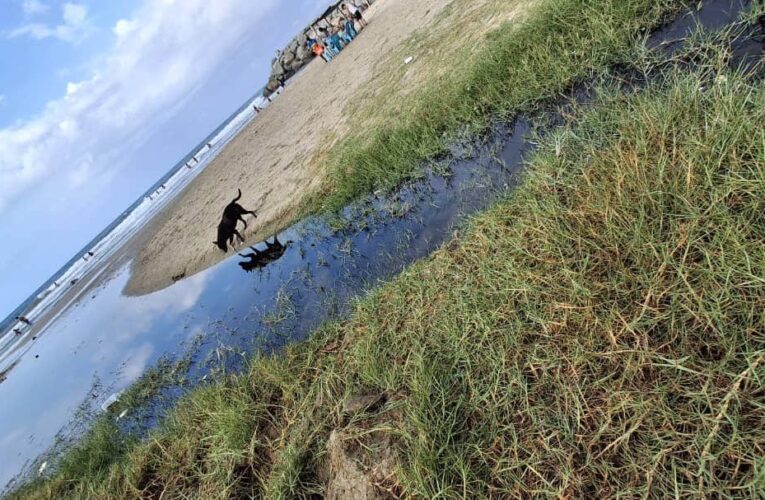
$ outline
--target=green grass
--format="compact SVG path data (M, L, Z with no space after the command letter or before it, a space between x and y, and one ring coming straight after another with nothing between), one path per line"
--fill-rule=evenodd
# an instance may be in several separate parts
M358 197L380 188L391 188L414 175L422 161L440 155L461 131L483 129L489 117L532 111L548 100L558 95L579 79L604 71L615 64L628 62L636 58L645 29L654 25L679 6L679 2L660 0L540 0L532 3L529 13L521 23L507 23L487 36L477 53L457 53L452 61L444 62L456 68L446 77L433 80L412 94L400 95L400 89L389 89L384 104L376 109L363 108L354 114L350 129L355 131L334 147L325 161L326 180L320 192L307 198L304 204L307 210L337 211ZM423 42L415 35L411 49L415 50ZM370 97L370 102L380 102Z
M765 495L765 392L765 101L765 84L724 69L724 45L702 40L694 71L668 70L667 76L631 96L606 87L592 108L578 111L576 122L543 138L522 182L512 195L473 219L461 242L453 242L357 303L349 321L327 325L306 341L272 357L256 356L244 372L188 394L146 441L128 441L103 421L66 457L53 476L16 491L11 498L239 498L243 497L292 498L324 493L327 483L327 442L332 429L345 429L362 461L375 461L375 436L390 436L398 449L396 473L380 486L397 495L428 498L543 497L754 497ZM368 391L386 393L389 401L372 415L342 416L343 402L351 395Z
M483 498L538 495L598 498L610 496L755 496L765 491L765 399L762 388L765 358L765 85L708 67L698 74L678 75L629 97L607 91L577 125L545 138L525 180L513 196L473 220L464 241L441 250L358 304L349 322L331 325L279 356L255 358L246 373L191 393L152 436L109 465L110 441L84 463L81 477L73 479L67 469L18 498L178 496L231 499L252 494L284 499L323 491L326 440L331 429L347 427L362 436L383 432L393 436L399 447L399 465L390 489L406 496ZM370 428L364 415L348 422L341 415L342 402L351 394L370 389L394 395Z

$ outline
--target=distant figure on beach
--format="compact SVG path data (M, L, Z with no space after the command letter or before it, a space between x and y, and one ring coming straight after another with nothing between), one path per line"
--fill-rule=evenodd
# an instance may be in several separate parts
M358 34L355 28L353 19L350 19L345 22L343 31L341 36L347 45L354 40Z
M15 319L29 326L33 325L32 324L32 322L27 318L25 316L19 315L20 316L16 316Z
M354 19L360 23L362 29L366 27L367 23L362 14L361 10L356 5L353 1L349 1L343 4L342 9L352 19Z
M311 27L309 37L306 43L307 47L311 50L316 57L321 57L324 61L328 63L333 59L332 55L321 40L321 34L315 27Z
M249 254L240 254L238 255L245 258L250 260L237 263L241 268L248 273L254 270L263 268L269 264L281 258L285 253L291 242L282 244L275 235L273 243L269 243L268 240L265 241L266 249L262 251L253 246L249 247L253 252Z
M13 332L16 336L20 336L24 333L19 329L14 327Z
M339 54L343 49L344 47L341 41L338 28L332 27L328 33L328 35L325 41L326 45L331 48L335 55Z

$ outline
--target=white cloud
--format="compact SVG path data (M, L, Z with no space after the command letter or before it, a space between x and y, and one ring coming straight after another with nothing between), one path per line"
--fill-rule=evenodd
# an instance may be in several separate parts
M62 7L62 23L54 26L41 23L31 23L23 25L10 31L6 36L11 39L21 37L29 37L38 40L49 38L55 38L70 43L77 43L83 40L93 29L88 16L87 8L84 4L66 3ZM48 9L43 5L32 1L29 7L32 11L27 11L27 3L22 4L26 13L40 12L40 8Z
M69 183L71 188L76 188L85 184L92 175L93 165L92 158L85 158L82 163L75 167L74 169L69 171L68 177Z
M113 29L114 34L120 37L124 37L131 33L136 27L136 23L125 19L120 19L115 25Z
M43 14L49 10L48 6L37 0L23 0L22 5L22 9L25 15L29 16L33 16Z
M66 88L66 96L68 97L76 93L79 88L81 87L82 83L82 82L77 83L73 82L68 82Z
M79 26L85 23L87 19L87 7L81 4L65 3L63 6L63 20L68 25L75 26Z
M269 10L277 5L276 1L229 0L225 2L202 0L146 0L143 7L130 18L121 20L114 26L115 44L99 61L98 68L86 80L67 83L61 98L48 103L40 116L0 130L0 214L26 190L41 183L68 182L71 187L101 182L127 166L127 154L149 138L156 127L179 109L210 76L220 62L226 60ZM86 9L74 4L66 4L64 18L72 26L89 22Z

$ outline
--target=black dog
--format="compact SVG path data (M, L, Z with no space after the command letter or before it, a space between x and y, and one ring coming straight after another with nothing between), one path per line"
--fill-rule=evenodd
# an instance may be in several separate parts
M274 242L270 243L266 240L266 249L261 251L254 247L249 247L254 251L249 254L239 254L242 258L251 259L248 261L243 261L238 263L241 268L247 272L251 272L257 269L261 269L270 263L280 259L285 253L291 242L283 244L274 235Z
M221 251L228 252L228 244L233 247L235 235L243 244L244 238L237 230L237 223L241 220L244 224L244 228L247 229L247 224L242 216L246 214L250 214L257 218L257 216L254 211L249 211L245 209L237 203L242 195L241 190L238 190L238 196L234 199L225 207L221 221L218 226L217 231L217 241L213 242Z

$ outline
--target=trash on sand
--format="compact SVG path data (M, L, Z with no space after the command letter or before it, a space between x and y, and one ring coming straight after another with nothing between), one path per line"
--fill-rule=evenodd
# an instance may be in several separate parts
M404 63L407 65L411 63L414 59L414 57L410 56L404 60Z
M45 470L47 467L47 461L44 461L40 466L38 470L38 474L42 475Z
M128 409L124 409L119 415L116 420L118 421L125 417L127 415L128 411Z

